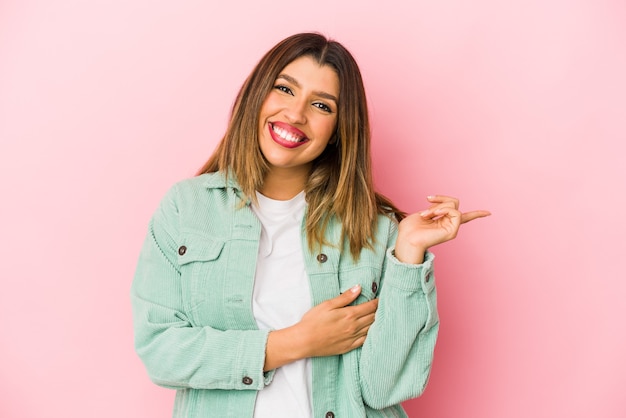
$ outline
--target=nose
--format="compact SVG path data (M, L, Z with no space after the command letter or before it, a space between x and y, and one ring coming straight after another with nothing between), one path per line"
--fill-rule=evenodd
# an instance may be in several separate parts
M296 124L306 124L306 107L307 105L305 100L294 100L287 105L284 112L287 119L289 123Z

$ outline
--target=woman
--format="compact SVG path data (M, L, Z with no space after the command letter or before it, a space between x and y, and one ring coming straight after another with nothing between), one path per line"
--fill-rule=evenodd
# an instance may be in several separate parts
M431 196L429 209L406 217L386 198L374 192L371 175L368 113L361 76L355 60L343 46L314 33L302 33L281 41L262 58L239 91L225 136L198 176L174 185L152 218L132 288L136 349L155 384L177 389L174 417L406 417L400 403L422 393L429 375L438 327L432 256L427 249L455 237L461 223L490 214L484 210L460 214L456 198Z

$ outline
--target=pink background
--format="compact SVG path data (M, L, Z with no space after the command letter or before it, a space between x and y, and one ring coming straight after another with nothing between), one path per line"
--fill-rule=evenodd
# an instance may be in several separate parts
M203 163L223 133L234 94L257 60L272 44L297 31L318 30L343 42L356 56L364 75L373 117L375 174L378 188L410 212L423 208L426 194L443 193L460 196L463 209L491 209L493 217L466 225L456 240L436 248L441 318L441 330L430 384L424 396L406 403L411 418L626 417L626 281L623 273L626 194L626 3L622 0L405 1L225 2L130 0L5 0L0 2L0 147L2 289L0 293L0 416L26 418L55 417L170 417L174 392L152 385L133 351L129 288L148 220L167 187L190 175Z

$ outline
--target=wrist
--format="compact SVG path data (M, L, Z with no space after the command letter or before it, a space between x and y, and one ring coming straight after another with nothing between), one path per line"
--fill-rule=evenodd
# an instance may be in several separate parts
M419 246L409 246L397 244L394 250L394 255L398 261L408 264L422 264L424 261L427 248Z
M264 371L272 370L305 357L302 348L301 339L298 334L295 324L294 326L278 330L274 330L269 332L266 348L266 354L265 358Z

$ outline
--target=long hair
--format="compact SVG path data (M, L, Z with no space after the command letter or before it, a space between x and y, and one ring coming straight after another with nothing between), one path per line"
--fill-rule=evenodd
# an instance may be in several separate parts
M321 65L328 65L337 73L340 87L336 129L333 140L313 163L305 188L306 199L308 206L305 223L309 249L329 243L324 238L329 221L335 216L342 223L342 248L346 239L353 259L358 259L361 249L372 247L378 214L390 214L400 221L406 214L395 207L390 200L374 191L371 166L370 145L370 130L366 97L361 74L356 62L348 50L339 43L316 33L300 33L289 37L280 42L265 54L245 81L234 102L228 127L224 136L213 154L197 174L219 171L236 178L246 196L255 199L255 193L263 184L268 165L260 150L258 136L260 110L278 75L289 63L302 56L311 57Z

